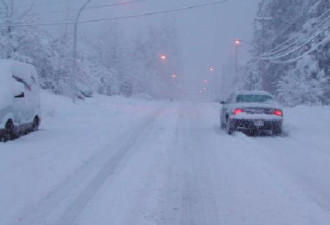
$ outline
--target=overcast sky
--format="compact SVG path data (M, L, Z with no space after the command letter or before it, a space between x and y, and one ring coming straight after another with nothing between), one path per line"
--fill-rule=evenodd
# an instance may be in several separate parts
M258 0L233 0L224 4L215 6L192 10L183 14L177 15L179 25L181 32L180 36L183 44L183 53L185 65L185 75L191 77L192 84L198 88L204 79L208 77L209 73L208 68L212 66L216 67L216 72L219 76L228 62L234 59L234 52L233 41L237 38L248 41L251 39L252 35L253 22L256 12ZM248 46L241 46L239 52L239 60L241 63L248 58L247 50ZM198 91L192 90L196 93Z
M131 36L134 36L137 30L142 30L152 24L160 23L168 17L176 21L182 48L182 54L183 58L185 75L190 78L190 82L197 84L202 81L210 66L216 67L219 74L225 65L233 58L234 48L232 44L236 37L248 41L252 38L252 26L259 0L229 0L227 3L199 8L171 14L153 16L141 18L118 21L119 25ZM120 16L132 15L161 10L173 9L217 1L218 0L111 0L93 0L89 6L96 6L121 2L127 2L138 1L138 3L92 10L87 10L82 14L82 19L108 18ZM65 21L65 13L55 13L58 11L65 11L68 6L73 10L79 8L85 0L16 0L16 3L20 3L29 5L28 1L35 2L34 10L41 15L42 21L57 22ZM108 23L106 22L95 23L80 27L82 33L87 30L100 29ZM240 46L239 62L242 62L248 58L247 50L247 46ZM50 29L58 29L54 27Z

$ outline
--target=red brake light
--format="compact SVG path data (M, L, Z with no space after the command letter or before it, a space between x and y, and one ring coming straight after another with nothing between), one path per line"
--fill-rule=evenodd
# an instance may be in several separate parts
M278 110L278 109L274 111L274 114L278 116L282 116L283 114L282 110Z
M238 109L240 108L234 110L234 115L237 115L242 113L245 111L242 109Z

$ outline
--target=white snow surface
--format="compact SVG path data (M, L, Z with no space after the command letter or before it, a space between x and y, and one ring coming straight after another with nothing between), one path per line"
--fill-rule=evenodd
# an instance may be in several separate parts
M36 69L30 64L23 63L12 60L2 59L0 61L0 110L5 107L6 107L12 103L13 97L17 94L16 90L17 82L14 82L13 78L11 77L14 75L19 78L23 78L25 82L26 82L30 85L32 84L32 80L31 76L32 74L35 79L37 78L36 73L37 75Z
M281 137L248 137L240 133L229 136L219 128L219 105L211 103L179 102L162 102L114 97L97 96L75 104L66 98L42 92L42 106L43 118L40 130L10 142L0 144L0 225L143 225L287 225L330 225L330 126L329 107L301 107L286 109L284 127L285 135Z

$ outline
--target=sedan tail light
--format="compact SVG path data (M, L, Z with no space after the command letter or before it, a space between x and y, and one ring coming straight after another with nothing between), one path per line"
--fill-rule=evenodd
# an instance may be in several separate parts
M274 112L275 115L279 116L283 116L283 114L282 110L276 109Z
M245 110L239 108L234 110L234 115L237 115L243 113L244 111Z

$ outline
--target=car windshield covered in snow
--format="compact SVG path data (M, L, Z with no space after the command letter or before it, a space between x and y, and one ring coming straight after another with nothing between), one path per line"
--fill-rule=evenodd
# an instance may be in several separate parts
M237 97L236 101L239 102L258 102L262 103L264 102L271 101L274 99L271 96L267 95L250 94L239 94L241 95L237 95Z

